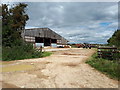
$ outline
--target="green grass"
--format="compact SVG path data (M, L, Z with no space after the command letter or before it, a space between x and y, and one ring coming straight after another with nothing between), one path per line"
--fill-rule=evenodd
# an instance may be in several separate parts
M41 58L42 57L46 57L51 55L53 53L51 52L42 52Z
M0 44L0 60L2 60L2 46Z
M119 75L120 77L118 65L119 65L119 60L109 60L101 58L99 58L97 57L97 53L96 53L93 55L92 56L88 61L85 62L90 65L99 71L100 71L105 74L111 78L115 79L120 80L120 79Z
M23 46L15 46L11 48L9 48L3 47L2 50L2 61L6 61L19 60L25 59L38 58L49 56L53 53L47 52L40 52L34 49L33 48L31 45L25 45Z

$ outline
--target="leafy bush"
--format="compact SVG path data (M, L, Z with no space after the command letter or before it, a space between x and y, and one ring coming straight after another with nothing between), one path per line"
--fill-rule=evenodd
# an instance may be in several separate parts
M17 46L11 47L13 48L7 47L3 47L2 52L2 60L5 61L17 60L24 59L34 58L38 58L46 56L50 56L52 54L47 52L43 52L35 51L37 50L33 49L33 46L29 44L22 44L24 45Z
M116 79L120 79L119 76L120 76L119 71L118 64L119 66L119 60L110 60L99 58L97 57L97 53L96 53L87 61L85 62L91 65L91 66L104 73L105 74L106 74L112 78Z

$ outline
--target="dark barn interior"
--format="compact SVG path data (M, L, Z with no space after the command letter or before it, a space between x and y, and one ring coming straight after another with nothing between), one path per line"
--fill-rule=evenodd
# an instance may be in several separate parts
M57 43L57 39L44 38L36 37L35 38L35 43L44 43L44 46L51 46L51 43Z
M35 42L38 43L44 43L44 38L36 37L35 38Z
M51 46L51 39L49 38L44 38L44 46Z

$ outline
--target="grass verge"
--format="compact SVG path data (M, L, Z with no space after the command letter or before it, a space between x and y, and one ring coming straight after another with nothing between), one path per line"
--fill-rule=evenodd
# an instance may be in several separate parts
M26 45L22 46L15 46L11 48L9 48L3 47L2 52L2 61L6 61L19 60L25 59L38 58L49 56L53 53L49 52L40 52L34 49L33 48L31 45Z
M42 52L41 58L42 57L46 57L51 55L53 53L51 52Z
M94 53L90 59L85 62L90 65L99 71L100 71L110 77L110 78L120 80L120 76L119 78L120 75L118 66L119 64L119 60L110 60L99 58L97 57L97 53L95 53L95 55Z

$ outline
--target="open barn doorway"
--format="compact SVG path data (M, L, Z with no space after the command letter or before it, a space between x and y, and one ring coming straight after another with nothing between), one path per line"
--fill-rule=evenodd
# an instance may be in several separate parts
M36 37L35 38L35 42L38 43L44 43L44 38Z
M51 39L51 43L57 43L57 39Z
M51 39L49 38L44 38L44 46L51 46Z
M40 46L44 47L44 38L39 37L35 37L35 45L34 43L35 47L42 47Z

